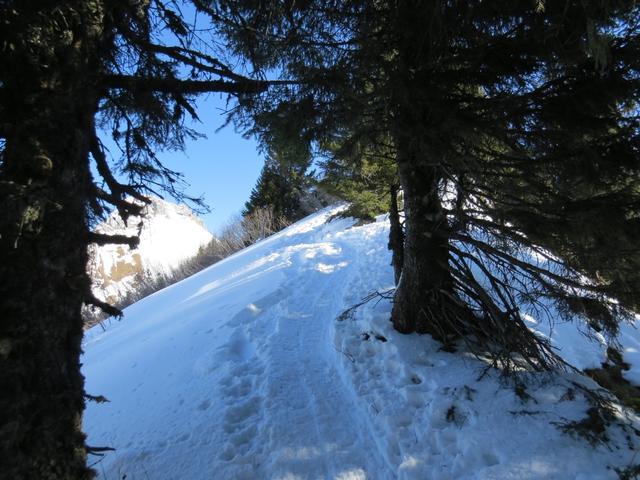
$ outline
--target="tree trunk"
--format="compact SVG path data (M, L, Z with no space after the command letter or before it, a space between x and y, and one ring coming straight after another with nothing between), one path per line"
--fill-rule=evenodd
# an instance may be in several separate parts
M392 185L390 189L390 206L389 213L390 227L388 247L392 254L392 265L394 269L394 277L395 285L398 285L401 275L403 263L404 247L404 234L399 214L398 199L398 188L396 185Z
M448 262L448 227L441 205L438 193L438 184L440 180L437 168L419 159L410 138L397 138L399 176L404 194L405 232L402 274L395 294L392 320L395 328L402 333L416 332L432 334L443 341L450 332L446 327L446 319L453 309L459 308L449 300L447 294L452 294L452 282Z
M439 11L437 4L406 0L397 3L395 14L396 67L392 83L393 115L392 131L396 148L399 179L404 195L405 232L402 274L395 293L392 319L395 329L405 333L413 332L430 333L445 343L450 336L463 333L455 331L460 317L470 314L455 295L449 263L449 229L438 192L443 176L442 153L438 149L433 131L440 128L436 104L439 99L431 96L429 68L437 59L436 47L439 40L437 16Z
M87 246L86 201L91 183L88 161L88 139L97 103L97 93L93 91L98 67L93 63L102 27L100 1L51 2L42 0L17 9L16 15L2 11L4 32L0 34L2 70L3 117L11 122L5 131L6 145L0 169L0 201L3 207L0 217L0 381L0 454L3 476L14 479L85 479L94 476L86 464L85 438L81 428L81 418L84 407L84 380L80 371L82 329L81 306L91 286L86 272Z

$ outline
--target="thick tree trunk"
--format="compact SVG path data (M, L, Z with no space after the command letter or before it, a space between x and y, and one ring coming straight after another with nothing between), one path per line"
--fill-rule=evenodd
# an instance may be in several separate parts
M446 327L446 317L458 306L451 305L448 295L452 295L452 280L449 269L448 258L448 227L441 205L438 193L439 176L437 168L418 158L410 139L399 138L397 142L399 175L404 194L405 232L402 274L395 294L392 321L398 331L407 333L412 332L431 333L442 340L450 333Z
M89 288L86 266L87 225L85 208L91 182L88 161L88 137L96 106L95 80L97 67L92 64L102 23L99 1L49 2L42 0L19 8L15 16L5 11L2 37L3 49L2 91L5 120L10 122L5 133L6 146L0 170L0 320L0 461L3 477L14 479L83 479L93 477L86 465L85 438L81 429L81 418L84 407L84 381L80 371L82 329L81 306ZM8 41L14 47L7 51Z
M396 24L397 60L392 92L394 113L392 127L397 154L398 173L404 196L405 232L402 274L395 294L391 320L399 332L413 332L430 333L445 342L451 336L463 333L455 330L459 317L470 314L455 295L449 263L449 227L442 208L438 190L444 174L443 155L435 144L438 140L433 131L440 128L438 114L434 104L438 99L431 96L429 68L437 59L434 49L439 39L435 18L438 14L438 6L431 2L401 1L396 4L395 20Z

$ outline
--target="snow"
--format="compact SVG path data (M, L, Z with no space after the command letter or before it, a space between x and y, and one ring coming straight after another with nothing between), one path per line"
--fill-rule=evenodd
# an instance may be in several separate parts
M550 340L552 345L561 355L563 359L571 365L581 370L599 368L607 359L607 342L602 334L589 330L585 325L578 321L569 321L559 320L553 323L538 320L525 313L524 318L530 328L536 331L540 335ZM553 311L552 307L548 308Z
M186 205L179 205L151 196L151 203L143 208L144 217L131 216L126 225L115 211L106 221L97 226L96 232L111 235L117 234L131 236L139 235L140 241L137 248L131 249L123 245L109 244L92 249L89 271L94 283L93 292L98 298L115 302L133 289L140 275L151 278L170 275L180 264L196 255L201 247L209 243L214 238L199 218Z
M87 331L83 361L87 392L109 398L106 404L88 403L84 421L89 445L114 447L93 466L104 479L262 479L522 479L590 479L617 478L612 468L630 465L634 457L618 428L611 426L609 435L618 447L594 446L563 433L551 423L581 419L589 406L582 395L566 398L572 382L593 387L592 381L577 374L534 377L523 400L491 370L482 377L486 365L471 355L445 353L427 336L397 334L388 321L391 305L387 299L372 300L347 317L339 315L371 292L391 289L393 277L387 245L388 223L385 218L357 228L351 219L329 220L342 206L324 210L263 241L183 281L154 294L124 310L126 319ZM570 323L547 332L560 349L578 345L570 355L601 356L604 346L595 341L586 355L581 349L586 338ZM623 331L624 360L637 359L639 334L631 327ZM618 414L637 424L639 419L619 409Z
M637 330L640 323L640 316L636 315L634 323L626 323L622 324L620 329L619 340L622 346L622 354L624 360L631 368L622 372L625 379L635 385L640 386L640 331Z

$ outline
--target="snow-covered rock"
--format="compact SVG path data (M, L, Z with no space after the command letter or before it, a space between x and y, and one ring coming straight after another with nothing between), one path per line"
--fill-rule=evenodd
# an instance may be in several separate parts
M184 261L196 255L199 249L211 241L213 237L204 224L187 205L179 205L151 196L151 203L145 206L142 217L130 217L126 225L115 211L105 221L96 227L95 231L102 234L136 236L139 232L140 242L136 249L131 249L126 245L111 244L102 246L93 246L90 250L90 257L88 269L93 282L93 292L99 298L114 304L133 290L143 280L168 275Z
M503 382L484 362L470 355L446 353L427 335L400 335L390 325L391 301L379 297L347 315L340 314L373 291L384 291L394 284L387 247L388 220L355 227L351 219L328 220L341 207L333 207L314 214L291 227L127 308L124 320L88 330L84 345L83 369L88 393L108 397L110 404L89 403L84 420L89 445L115 447L94 465L101 479L255 479L442 479L617 479L616 471L637 464L638 437L612 425L606 431L612 443L593 445L563 432L559 426L582 420L590 406L581 388L597 386L592 380L576 373L534 376L522 392ZM546 332L563 355L581 361L583 349L599 361L605 346L590 341L569 324ZM622 339L626 361L638 360L626 353L638 346L638 331L628 329ZM620 421L640 427L637 415L616 406L615 415Z

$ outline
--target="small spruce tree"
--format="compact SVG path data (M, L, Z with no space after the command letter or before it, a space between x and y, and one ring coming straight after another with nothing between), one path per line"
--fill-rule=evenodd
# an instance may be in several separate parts
M300 201L311 184L311 179L308 173L311 163L311 153L309 144L299 137L290 128L278 129L274 128L264 131L261 139L266 151L266 160L256 184L253 189L243 211L244 216L250 215L257 209L269 208L277 218L282 218L288 223L298 220L310 212L305 211Z

